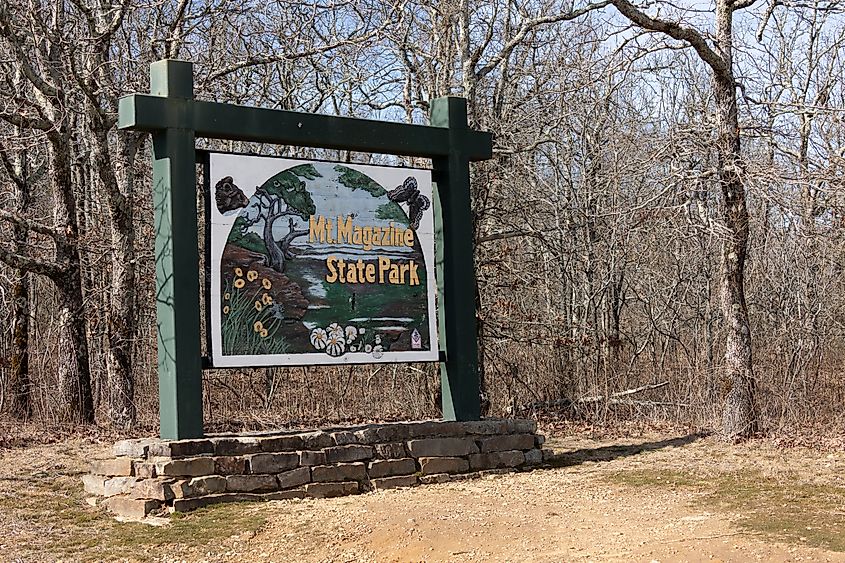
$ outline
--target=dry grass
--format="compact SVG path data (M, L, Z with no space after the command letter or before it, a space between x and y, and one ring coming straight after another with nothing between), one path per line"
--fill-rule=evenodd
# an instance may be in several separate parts
M258 505L231 504L174 516L167 525L157 527L135 522L118 522L100 509L87 504L80 479L91 456L107 456L108 446L85 439L75 438L53 444L11 449L0 451L0 528L4 532L0 540L0 547L4 560L45 561L68 559L75 561L131 560L136 561L157 560L169 545L184 548L213 548L223 539L255 533L265 522Z

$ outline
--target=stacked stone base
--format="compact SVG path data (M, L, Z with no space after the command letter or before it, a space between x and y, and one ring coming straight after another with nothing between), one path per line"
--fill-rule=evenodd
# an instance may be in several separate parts
M241 435L221 435L192 440L168 441L156 439L140 439L117 442L113 448L114 458L94 461L90 474L83 476L84 488L113 513L127 517L142 518L152 513L165 514L175 511L187 511L217 503L300 498L325 498L379 490L477 477L486 473L529 468L540 464L549 453L541 448L545 437L536 434L536 422L528 420L485 420L468 422L430 421L382 424L301 432Z

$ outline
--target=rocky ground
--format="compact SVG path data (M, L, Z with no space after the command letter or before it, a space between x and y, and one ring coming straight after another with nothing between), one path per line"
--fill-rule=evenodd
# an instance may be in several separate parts
M277 501L263 504L221 505L149 524L117 522L86 503L79 479L89 458L107 455L110 443L73 437L51 445L21 446L0 450L0 548L3 560L24 561L90 560L169 561L550 561L599 560L650 561L750 560L773 561L845 561L845 453L792 448L779 449L764 441L731 447L703 435L649 435L613 440L550 436L548 444L558 452L553 465L536 471L334 499Z

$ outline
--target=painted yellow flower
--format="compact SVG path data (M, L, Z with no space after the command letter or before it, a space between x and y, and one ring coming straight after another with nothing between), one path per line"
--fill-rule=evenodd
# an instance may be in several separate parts
M254 303L255 308L257 311L261 311L263 308L263 306L261 302L257 300Z
M265 278L263 278L262 281L262 286L266 289L268 290L271 289L272 285L269 279Z
M234 287L239 289L244 287L245 283L246 282L242 279L236 279L234 282Z
M227 304L223 309L223 313L226 314L228 314L230 312L230 308Z
M273 299L270 295L265 293L262 297L262 301L264 305L269 305L273 303Z
M231 293L228 292L224 293L224 298L225 300L229 300L230 298L230 294Z
M243 272L241 268L240 267L236 267L234 270L234 272L237 277L241 277L243 276Z
M255 322L253 326L255 332L259 332L264 329L263 323L260 320Z
M253 281L258 278L258 274L257 272L253 270L248 270L246 278L247 276L248 281Z
M262 329L259 334L263 338L268 336L268 332L267 329Z

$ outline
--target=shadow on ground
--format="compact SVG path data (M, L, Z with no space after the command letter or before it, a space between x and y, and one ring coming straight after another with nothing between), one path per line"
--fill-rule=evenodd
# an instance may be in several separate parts
M690 444L709 435L710 434L700 432L662 440L632 444L623 444L580 449L569 451L562 451L556 450L552 458L547 461L548 465L552 467L566 467L578 465L587 462L598 462L611 461L619 458L628 457L665 448L680 447Z

